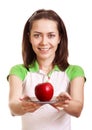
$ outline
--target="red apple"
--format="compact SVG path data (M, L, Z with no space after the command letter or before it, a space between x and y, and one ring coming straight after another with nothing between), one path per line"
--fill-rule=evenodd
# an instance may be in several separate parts
M53 95L54 91L54 89L51 83L47 82L43 83L41 83L37 85L36 84L35 90L35 94L38 100L43 101L50 101Z

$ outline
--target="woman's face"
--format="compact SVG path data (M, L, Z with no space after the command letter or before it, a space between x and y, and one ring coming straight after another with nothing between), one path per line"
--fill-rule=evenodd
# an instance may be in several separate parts
M57 23L54 21L46 19L39 19L41 20L37 20L33 22L32 28L30 32L30 42L32 45L32 47L37 56L38 61L40 59L44 59L44 60L48 58L50 58L54 59L56 50L57 50L58 45L60 41L59 33L57 27Z

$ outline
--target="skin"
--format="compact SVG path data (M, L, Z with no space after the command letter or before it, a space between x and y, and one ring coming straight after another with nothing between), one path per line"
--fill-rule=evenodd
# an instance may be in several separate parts
M30 32L29 38L30 40L30 44L32 44L33 49L36 54L40 69L41 69L47 74L53 69L52 62L55 56L55 52L57 49L60 39L59 33L57 28L57 24L55 21L43 19L38 20L34 21L32 28ZM84 90L84 78L82 77L78 77L70 81L69 89L69 93L65 92L60 93L56 98L57 100L57 102L51 105L54 107L55 107L59 112L62 107L68 114L78 117L80 116L83 106L84 98L84 94L83 96ZM9 77L10 90L9 95L9 104L11 111L12 114L15 115L22 115L28 112L33 112L38 109L41 105L42 104L35 103L30 100L29 97L22 97L22 82L17 76L11 75Z
M59 33L57 29L57 25L56 22L50 20L43 19L35 21L32 27L32 29L30 33L31 33L30 36L30 41L32 45L33 49L37 56L37 59L41 69L43 69L44 72L47 73L53 68L52 63L53 60L55 56L55 52L57 48L60 41ZM45 28L44 26L45 24Z

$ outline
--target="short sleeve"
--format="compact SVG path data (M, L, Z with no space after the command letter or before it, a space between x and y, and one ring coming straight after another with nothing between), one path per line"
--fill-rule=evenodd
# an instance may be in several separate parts
M83 68L77 65L70 65L66 70L66 72L69 78L69 80L72 80L77 77L84 77L86 81L86 79L85 74Z
M28 70L22 65L20 64L21 65L16 65L12 67L11 68L9 73L7 77L7 80L10 75L15 75L21 79L22 80L24 80L26 76Z

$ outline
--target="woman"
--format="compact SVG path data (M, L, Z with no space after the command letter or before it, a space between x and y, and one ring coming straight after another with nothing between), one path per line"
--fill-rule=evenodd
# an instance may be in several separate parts
M46 10L42 9L35 12L34 12L32 16L28 19L25 25L24 30L23 36L22 47L23 64L16 65L12 67L8 76L9 83L10 87L9 98L9 105L12 115L21 115L22 117L22 130L71 130L71 125L70 121L71 121L70 117L72 116L79 117L81 113L83 108L84 96L84 89L85 77L83 69L80 66L76 65L72 65L68 63L68 41L66 29L64 24L62 20L58 14L52 10ZM35 102L34 98L35 94L34 90L36 85L44 82L49 82L53 85L54 89L54 93L53 97L56 101L53 103L47 102L42 104L41 102Z

